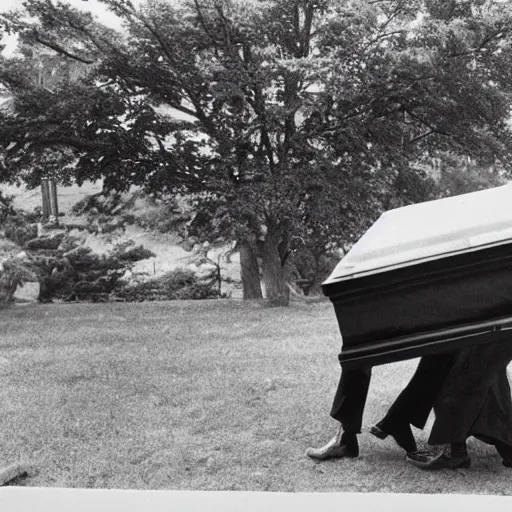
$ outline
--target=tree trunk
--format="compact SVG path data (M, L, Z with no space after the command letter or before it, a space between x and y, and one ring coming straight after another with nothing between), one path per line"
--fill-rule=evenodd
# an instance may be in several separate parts
M289 306L290 292L286 282L285 268L281 263L281 259L278 248L279 238L269 230L265 240L262 244L261 251L263 280L266 291L266 297L269 303L274 306Z
M258 262L257 257L253 248L249 243L243 242L238 242L238 250L240 255L241 277L243 288L243 300L256 299L262 299L263 297L261 287Z

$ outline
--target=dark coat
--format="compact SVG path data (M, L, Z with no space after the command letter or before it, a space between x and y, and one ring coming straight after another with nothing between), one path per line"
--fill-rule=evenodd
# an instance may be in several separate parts
M460 351L434 406L436 417L429 440L429 444L444 444L463 441L471 435L491 443L496 440L512 445L512 398L506 369L512 358L512 340L469 347Z

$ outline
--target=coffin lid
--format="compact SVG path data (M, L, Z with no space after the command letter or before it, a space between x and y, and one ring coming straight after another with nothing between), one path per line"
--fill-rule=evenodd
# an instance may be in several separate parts
M324 285L407 266L460 253L478 250L512 241L512 183L500 187L416 204L391 210L384 213L358 241L338 264Z

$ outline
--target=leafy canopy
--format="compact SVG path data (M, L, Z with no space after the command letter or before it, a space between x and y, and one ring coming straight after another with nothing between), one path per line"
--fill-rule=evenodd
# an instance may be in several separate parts
M107 188L118 190L137 183L156 195L182 191L196 194L196 206L205 222L196 224L196 231L208 238L265 240L269 232L276 233L283 262L292 249L302 246L311 250L349 243L384 209L434 196L434 185L424 171L435 161L467 155L487 166L507 168L510 162L511 27L512 11L508 2L461 0L193 0L174 3L152 0L139 5L127 0L99 0L123 20L123 34L104 27L89 14L55 0L23 0L23 11L1 15L3 30L17 34L25 47L49 50L60 66L83 66L81 80L64 78L48 87L33 81L33 57L1 60L0 81L14 96L13 112L0 114L1 179L23 179L34 182L49 169L72 182L103 177Z

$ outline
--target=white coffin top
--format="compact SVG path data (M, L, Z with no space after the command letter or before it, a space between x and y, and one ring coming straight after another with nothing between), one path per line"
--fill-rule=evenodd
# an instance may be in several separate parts
M417 204L399 208L385 212L360 239L337 265L325 284L381 272L463 252L467 252L505 243L512 240L512 183L500 187Z

